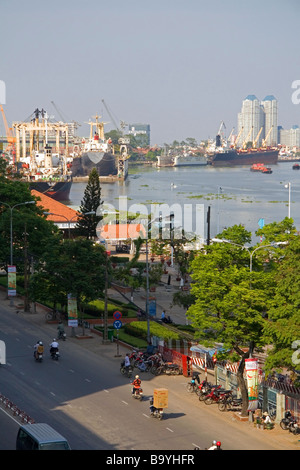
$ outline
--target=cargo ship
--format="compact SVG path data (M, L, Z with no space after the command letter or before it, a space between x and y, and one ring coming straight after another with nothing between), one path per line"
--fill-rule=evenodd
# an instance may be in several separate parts
M208 164L215 166L223 166L248 165L252 165L256 163L271 164L275 164L278 162L278 158L279 150L274 148L258 149L250 148L252 149L230 149L218 152L216 152L212 155L208 157Z
M49 123L46 111L37 109L34 112L34 118L29 122L13 122L13 127L16 133L16 159L11 162L20 180L29 183L29 189L34 189L58 201L68 201L70 192L72 185L72 176L71 167L72 157L69 156L68 143L68 124L60 123ZM52 148L48 143L48 133L55 133L56 139L55 154ZM62 154L60 147L60 132L66 136L65 149ZM21 139L22 141L22 153L21 150Z
M118 171L116 160L113 150L112 141L109 139L105 140L104 131L104 123L98 121L98 116L95 116L96 120L95 122L89 122L90 126L90 135L89 139L82 139L81 147L79 156L74 157L72 164L72 177L84 177L88 176L93 168L95 167L100 177L103 176L117 175ZM95 132L93 131L95 126Z

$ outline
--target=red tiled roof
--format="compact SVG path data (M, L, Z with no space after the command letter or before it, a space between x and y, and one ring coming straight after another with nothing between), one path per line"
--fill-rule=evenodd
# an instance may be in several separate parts
M97 234L99 238L110 240L119 240L136 239L140 237L140 236L144 237L146 236L145 227L141 224L107 224L101 227L99 231L97 229Z
M78 217L77 216L78 212L75 210L47 196L40 192L35 190L31 190L31 194L35 196L40 198L42 200L37 202L37 205L43 208L45 212L50 212L54 215L47 215L46 218L51 221L55 223L61 223L65 222L66 223L72 219L72 222L75 223Z

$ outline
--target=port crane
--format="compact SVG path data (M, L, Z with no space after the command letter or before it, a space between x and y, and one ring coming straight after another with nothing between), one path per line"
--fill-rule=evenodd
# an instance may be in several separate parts
M266 143L269 136L273 128L273 125L272 125L269 130L266 136L265 137L262 141L262 147L266 148L265 147L267 146Z
M234 146L232 147L236 148L240 137L244 129L244 127L242 126L235 140Z
M247 143L250 141L248 140L252 138L251 137L253 130L253 126L252 126L248 134L243 143L243 146L242 144L243 149L246 149Z
M121 129L119 129L119 127L116 122L112 114L104 100L103 98L102 101L102 102L112 121L115 126L117 131L121 133L122 135L124 134L124 130L127 125L127 123L121 119L120 124Z
M13 134L12 128L9 128L4 111L2 105L0 105L0 107L3 118L5 129L7 141L8 145L6 149L6 153L7 153L12 150L14 152L16 142L16 138Z
M257 144L258 141L261 133L263 129L263 126L262 126L259 131L253 143L253 148L256 148Z

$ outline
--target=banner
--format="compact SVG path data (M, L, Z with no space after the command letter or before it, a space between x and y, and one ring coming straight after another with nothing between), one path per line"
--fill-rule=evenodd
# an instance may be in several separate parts
M16 266L8 266L8 296L16 296Z
M248 392L248 411L255 411L258 407L258 363L257 359L253 358L248 358L250 359L245 359L245 367L247 380Z
M68 326L75 327L79 326L78 325L78 320L77 303L77 299L72 296L72 294L68 294Z

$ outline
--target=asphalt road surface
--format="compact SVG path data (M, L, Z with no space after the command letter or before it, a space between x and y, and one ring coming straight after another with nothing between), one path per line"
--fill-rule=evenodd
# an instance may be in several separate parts
M203 449L209 446L213 439L221 440L224 450L267 450L278 449L278 445L270 439L262 439L262 434L247 423L239 423L218 411L214 405L207 406L199 402L196 395L187 393L186 386L189 379L182 376L162 376L154 377L151 373L140 374L145 398L140 402L132 398L130 381L119 373L120 358L116 356L115 344L104 345L99 355L78 343L93 340L68 340L60 345L61 359L56 362L51 359L47 347L43 363L37 363L33 357L33 346L39 339L47 346L55 334L55 326L53 331L28 321L24 316L16 314L13 310L0 305L0 339L6 342L7 364L0 367L0 393L8 398L37 422L46 422L66 437L74 450L155 450L193 450L196 445ZM165 418L160 421L149 416L149 400L154 388L166 387L169 391L169 405L165 412ZM14 449L15 441L14 430L7 432L7 424L0 414L0 449Z

